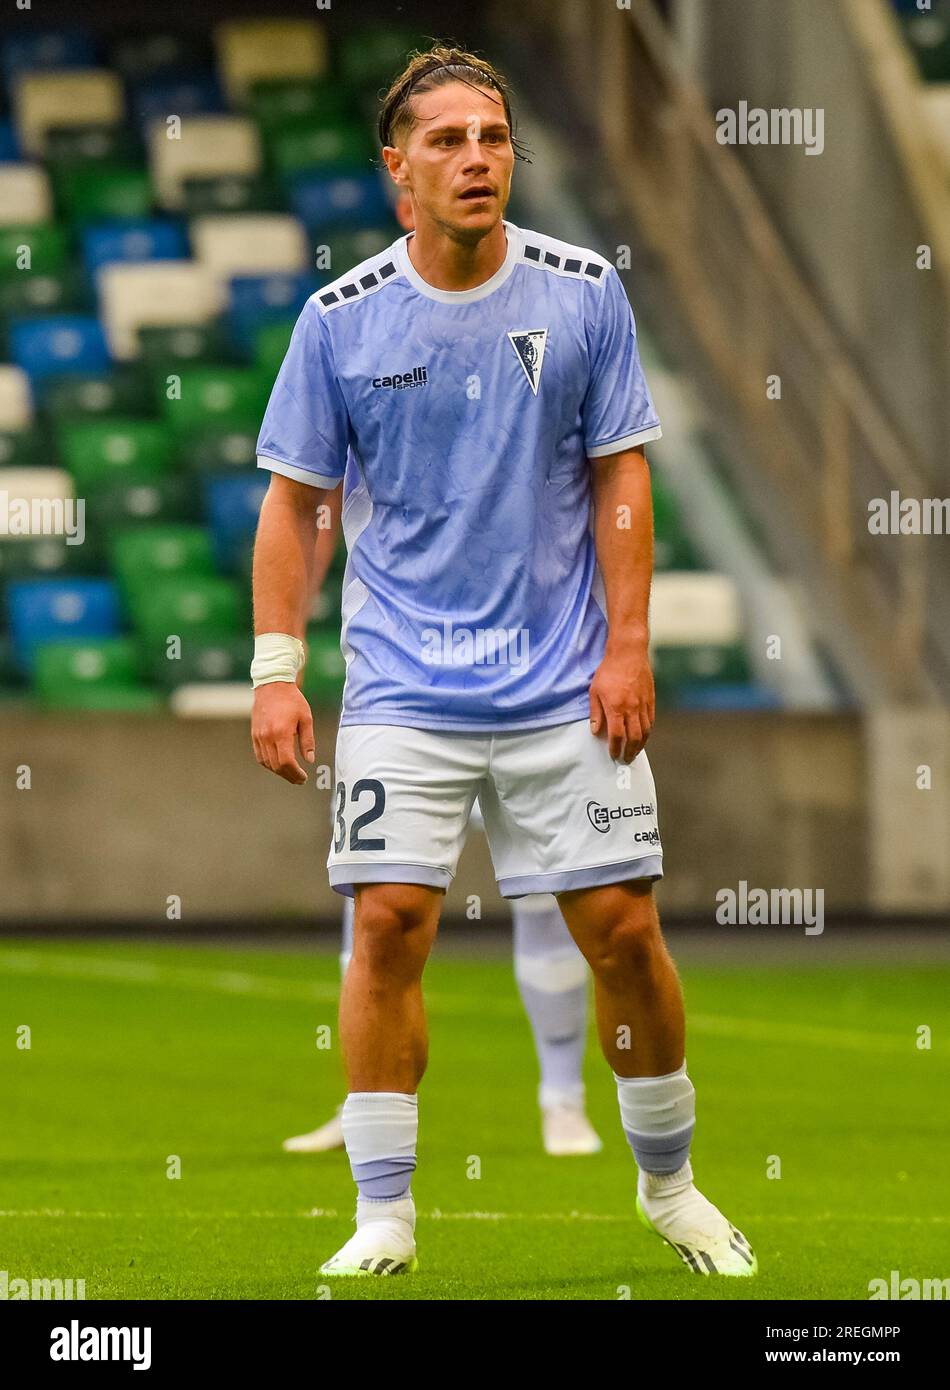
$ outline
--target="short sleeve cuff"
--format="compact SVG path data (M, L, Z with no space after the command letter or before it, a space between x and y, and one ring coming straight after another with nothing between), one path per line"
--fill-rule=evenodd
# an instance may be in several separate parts
M315 487L333 491L342 481L342 476L330 477L288 463L282 460L266 455L257 455L257 467L278 473L295 481Z
M662 437L662 432L659 424L654 426L636 431L609 442L586 447L586 454L588 458L595 458L604 457L628 449L633 448Z

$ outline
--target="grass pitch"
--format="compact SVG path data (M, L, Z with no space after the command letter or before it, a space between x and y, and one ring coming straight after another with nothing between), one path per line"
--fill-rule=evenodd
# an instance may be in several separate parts
M586 1063L590 1112L605 1141L604 1153L590 1158L548 1159L540 1147L534 1053L508 960L436 957L427 972L432 1062L422 1091L419 1166L415 1181L420 1271L414 1278L322 1280L317 1267L352 1231L353 1190L344 1154L284 1155L280 1140L323 1121L343 1096L336 1032L337 962L331 954L168 945L19 941L0 944L2 1015L0 1161L0 1266L12 1278L83 1278L88 1299L314 1299L329 1287L333 1299L866 1299L871 1278L943 1276L950 1256L950 1199L944 1175L950 973L948 967L682 968L689 1023L687 1057L699 1098L693 1158L698 1184L745 1232L758 1252L761 1274L753 1280L711 1280L694 1276L635 1219L633 1161L619 1126L613 1082L592 1046ZM331 1026L331 1048L315 1045L319 1025ZM917 1047L920 1026L933 1030L930 1050ZM15 1045L23 1024L30 1029L30 1048Z

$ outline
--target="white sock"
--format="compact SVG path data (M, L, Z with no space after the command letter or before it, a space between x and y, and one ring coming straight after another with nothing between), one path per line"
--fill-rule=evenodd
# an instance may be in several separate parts
M354 1179L358 1187L357 1226L369 1220L397 1217L414 1225L414 1210L410 1188L411 1177L415 1169L418 1122L417 1095L391 1092L354 1092L347 1095L342 1114L343 1135Z

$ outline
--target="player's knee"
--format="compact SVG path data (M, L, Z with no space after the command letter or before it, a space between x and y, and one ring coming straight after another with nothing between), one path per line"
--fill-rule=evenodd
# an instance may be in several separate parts
M364 894L357 915L355 926L355 949L373 969L386 974L390 978L421 974L430 946L434 927L425 908L410 895L398 893L386 894L377 892L370 895Z
M595 975L606 982L622 980L633 973L641 973L650 969L658 951L662 949L662 940L657 917L651 896L646 895L621 904L604 918L600 935L595 945L591 965Z

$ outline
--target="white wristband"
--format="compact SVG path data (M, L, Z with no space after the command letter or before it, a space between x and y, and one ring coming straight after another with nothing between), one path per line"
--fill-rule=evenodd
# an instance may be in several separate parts
M267 683L282 682L294 683L297 675L305 660L304 644L297 638L288 634L271 632L258 635L255 639L255 650L250 669L251 680L254 688Z

